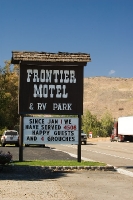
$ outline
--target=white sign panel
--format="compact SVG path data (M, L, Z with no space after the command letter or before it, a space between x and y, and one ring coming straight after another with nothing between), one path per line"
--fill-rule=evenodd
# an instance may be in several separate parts
M54 118L34 117L24 117L24 123L23 127L24 139L23 143L26 144L78 144L78 118Z

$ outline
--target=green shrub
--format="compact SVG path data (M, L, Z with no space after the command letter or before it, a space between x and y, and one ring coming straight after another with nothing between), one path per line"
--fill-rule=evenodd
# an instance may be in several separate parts
M1 151L0 152L0 164L2 165L9 164L12 160L12 155L9 151L6 153L5 153Z

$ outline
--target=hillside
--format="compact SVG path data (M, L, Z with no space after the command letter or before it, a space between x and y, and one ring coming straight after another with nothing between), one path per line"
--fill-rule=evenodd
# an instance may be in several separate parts
M89 110L92 114L97 115L98 120L106 111L107 111L112 114L112 117L117 119L118 117L123 116L133 115L133 78L124 78L104 77L90 77L88 78L84 78L84 101L83 105L84 111Z

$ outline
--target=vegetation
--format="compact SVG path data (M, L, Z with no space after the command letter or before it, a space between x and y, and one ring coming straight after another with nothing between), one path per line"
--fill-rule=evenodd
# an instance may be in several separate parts
M13 163L14 165L29 166L106 166L106 164L104 163L97 162L85 161L79 162L75 161L61 160L34 160L32 161L22 161L24 162L14 161Z
M0 68L0 129L4 129L8 128L9 129L13 129L15 124L18 123L19 118L18 113L18 73L17 66L13 66L15 67L11 70L11 65L10 61L6 61L5 63L5 67L4 68Z
M114 123L113 120L112 116L108 113L108 112L104 114L104 115L100 121L98 121L96 116L91 114L91 112L90 111L86 111L86 112L82 117L82 127L83 131L89 135L89 132L92 132L94 138L95 137L106 137L110 136L110 135L112 131L113 123Z
M1 151L0 152L0 164L2 165L9 164L12 160L12 154L9 152L5 153Z
M19 69L17 65L14 65L14 67L11 67L11 63L10 61L6 61L5 63L5 67L4 68L0 68L0 135L6 129L17 129L18 132L19 123L18 106L18 85L19 73ZM105 113L101 120L97 120L97 116L91 114L91 112L87 110L85 114L82 117L82 128L85 133L89 134L90 130L93 134L93 137L106 137L110 135L112 130L113 123L113 119L111 115L109 113ZM73 116L69 116L70 117L76 117L74 114ZM53 117L57 117L59 116L55 116ZM65 117L69 117L67 116L65 116Z

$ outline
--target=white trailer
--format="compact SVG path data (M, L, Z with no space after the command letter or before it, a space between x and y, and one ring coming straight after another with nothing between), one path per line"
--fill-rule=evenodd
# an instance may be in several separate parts
M110 138L111 142L114 141L120 141L118 142L128 141L133 142L133 116L129 116L125 117L120 117L117 119L119 120L114 123L114 127Z
M119 117L118 120L118 141L133 141L133 116L129 116L125 117Z

